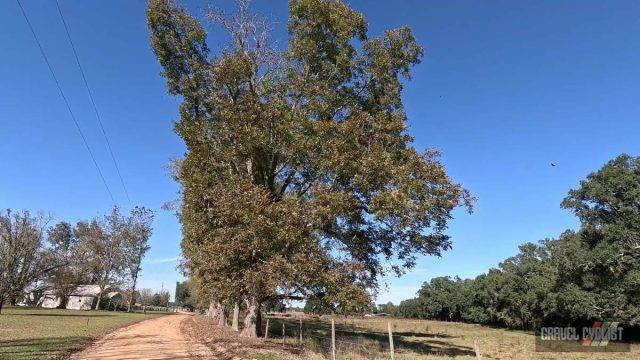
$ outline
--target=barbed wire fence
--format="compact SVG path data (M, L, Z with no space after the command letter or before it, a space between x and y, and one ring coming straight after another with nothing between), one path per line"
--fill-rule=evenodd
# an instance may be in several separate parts
M393 343L392 323L388 323L388 335L375 332L365 331L351 324L351 328L346 324L339 324L337 330L335 321L331 319L331 327L321 321L304 322L302 318L297 319L276 317L267 317L264 334L264 340L274 343L279 343L285 348L295 348L301 351L307 351L321 354L327 358L333 360L349 358L376 359L395 359L395 351Z

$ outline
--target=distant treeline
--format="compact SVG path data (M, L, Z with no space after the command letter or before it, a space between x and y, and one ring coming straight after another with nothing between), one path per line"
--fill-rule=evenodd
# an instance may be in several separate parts
M507 259L494 269L473 279L439 277L424 283L416 298L403 301L397 306L390 304L380 306L378 310L402 317L459 321L506 326L512 328L533 329L544 324L588 324L594 321L618 321L628 326L637 326L640 322L640 158L621 155L581 182L579 188L571 191L562 203L562 207L573 211L580 219L581 225L578 231L566 231L557 238L541 240L538 244L528 243L521 245L519 254Z

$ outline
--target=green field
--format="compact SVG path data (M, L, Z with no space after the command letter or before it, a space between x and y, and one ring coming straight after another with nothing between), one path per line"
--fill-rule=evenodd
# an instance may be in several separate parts
M151 314L129 313L102 311L83 311L56 309L10 307L3 309L0 318L0 359L53 359L63 357L71 352L81 349L98 337L111 330L130 324L162 315L157 313Z

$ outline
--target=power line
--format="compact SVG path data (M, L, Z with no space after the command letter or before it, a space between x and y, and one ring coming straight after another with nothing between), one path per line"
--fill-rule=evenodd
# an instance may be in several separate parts
M114 197L95 158L86 138L80 127L80 126L72 110L68 100L64 93L52 67L30 21L29 20L24 8L19 0L16 0L20 8L24 18L32 34L42 56L52 76L62 98L81 138L103 183L114 205L116 204Z
M104 128L100 114L97 107L82 66L81 65L76 49L71 37L68 25L65 19L58 0L56 0L56 5L62 22L64 26L67 37L70 44L80 72L96 116L99 126L104 137L112 160L115 166L118 177L123 188L128 201L131 202L128 191L122 176L115 156L112 149L110 141Z

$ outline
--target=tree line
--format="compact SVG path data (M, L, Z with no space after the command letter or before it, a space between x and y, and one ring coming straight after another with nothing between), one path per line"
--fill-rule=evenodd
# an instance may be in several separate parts
M190 289L188 280L176 283L175 296L175 306L193 309L197 308L197 301L194 294L192 294L192 290Z
M381 305L378 310L403 317L459 321L507 326L511 328L534 329L546 324L590 324L594 321L617 321L630 326L640 325L640 157L620 155L583 180L578 188L570 191L560 206L571 211L580 219L579 230L567 230L558 237L521 245L518 254L503 261L498 267L473 279L438 277L424 283L415 298L403 301L397 306L390 304Z
M137 281L142 260L149 248L148 241L152 231L153 212L141 206L134 208L129 215L123 215L118 208L114 207L111 212L104 216L85 221L80 221L73 225L64 221L49 227L50 218L41 214L33 214L28 211L18 211L6 210L0 214L0 312L5 302L15 306L20 301L32 306L40 305L46 294L52 294L61 300L59 307L64 308L70 295L80 285L98 285L100 290L95 306L96 310L100 308L100 299L107 288L126 287L129 300L127 306L130 311L135 298Z
M146 312L147 307L162 308L167 308L169 305L170 293L166 290L162 290L158 292L148 288L143 288L135 293L136 298L136 302L140 304L145 312Z
M183 267L196 298L223 322L228 313L245 312L243 334L254 338L260 330L261 312L283 300L315 298L339 313L361 312L370 307L381 276L388 272L386 262L393 262L393 272L400 273L413 266L417 255L438 255L450 248L452 240L444 233L452 211L459 206L471 207L473 200L464 187L449 178L435 150L419 151L413 147L402 100L403 80L410 78L412 67L421 61L423 51L409 27L391 29L378 36L369 36L365 16L340 0L290 0L286 40L281 47L270 38L270 21L248 10L248 1L238 1L238 11L232 14L212 9L205 14L211 31L224 33L225 44L210 50L205 27L174 0L150 0L147 12L147 20L153 49L167 81L168 92L181 98L180 117L175 123L175 132L185 141L186 155L173 163L174 177L182 186L177 208L182 227Z

